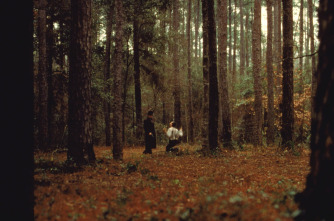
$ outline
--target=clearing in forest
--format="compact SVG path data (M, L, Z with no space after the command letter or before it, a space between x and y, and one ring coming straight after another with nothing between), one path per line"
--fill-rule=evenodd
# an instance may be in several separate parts
M182 145L181 155L166 154L162 145L154 150L152 155L142 155L143 147L124 148L124 162L114 162L110 147L95 147L97 161L95 165L83 166L79 168L65 165L66 151L57 150L52 153L35 152L35 170L34 174L35 184L35 220L185 220L291 220L299 213L298 206L294 201L294 195L305 188L305 182L309 169L309 149L305 148L299 150L298 154L280 151L277 147L255 148L248 146L241 150L224 150L217 156L204 156L198 152L195 146Z

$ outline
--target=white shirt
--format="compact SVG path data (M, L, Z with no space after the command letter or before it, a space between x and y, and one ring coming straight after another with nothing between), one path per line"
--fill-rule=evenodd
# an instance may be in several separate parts
M179 130L173 127L170 127L167 132L168 133L166 133L170 140L177 140L178 138L183 136L183 134L182 130Z

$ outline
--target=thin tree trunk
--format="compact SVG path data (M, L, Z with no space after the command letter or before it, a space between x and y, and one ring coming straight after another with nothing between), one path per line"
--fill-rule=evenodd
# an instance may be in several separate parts
M244 48L245 52L245 59L246 67L249 67L250 54L249 53L249 36L248 32L249 34L248 28L249 30L249 9L247 6L246 10L246 14L245 27L245 50Z
M239 0L240 18L240 77L243 77L245 72L245 53L244 30L243 13L243 7L242 0Z
M334 129L333 125L334 119L333 111L334 107L334 66L333 62L334 52L334 23L333 19L334 13L334 1L320 1L319 8L319 36L320 40L319 55L317 74L317 86L312 115L311 132L311 153L310 162L311 170L307 178L305 191L295 197L300 206L302 213L296 220L334 220L334 200L334 189L333 191L334 181Z
M282 140L282 147L292 148L293 146L294 121L293 90L293 27L292 0L287 0L283 2L283 79L282 86L283 90L282 107L282 128L281 132Z
M70 50L70 66L69 89L69 137L68 160L78 163L84 163L84 150L88 155L88 160L92 162L95 161L95 156L93 148L92 134L91 89L91 8L91 0L71 0L72 28Z
M209 129L209 147L211 151L216 151L218 148L218 118L219 108L218 95L219 97L218 91L217 68L217 58L216 35L215 15L214 8L214 0L207 0L207 6L206 4L207 10L208 22L207 27L208 31L209 59Z
M46 33L46 4L47 4L45 0L39 0L38 21L38 37L39 43L38 41L39 52L38 75L38 92L39 90L38 99L39 108L38 115L38 148L45 151L48 149L48 89L47 66L47 56Z
M192 1L190 0L188 2L188 13L187 32L187 36L188 62L188 110L189 122L188 127L189 139L190 143L193 143L194 141L194 135L193 131L194 127L193 116L193 111L192 92L192 76L191 59L192 55L191 57L192 49L191 51L192 46L191 41L191 17Z
M232 61L233 63L232 59L233 55L232 57L232 8L231 1L233 0L228 0L229 4L229 19L228 17L229 23L229 38L228 42L229 46L229 54L228 52L229 59L228 66L229 64L229 69L228 73L231 74L232 72Z
M303 71L303 51L304 37L303 32L304 34L304 23L303 14L304 4L304 0L300 0L300 15L299 34L299 57L300 55L299 61L300 85L301 89L299 94L301 97L304 91ZM301 123L299 132L300 142L303 143L304 131L303 127L304 123L304 101L301 109L302 115L302 121Z
M122 132L122 118L121 120L122 112L122 88L123 86L122 81L123 61L122 63L123 43L123 31L124 19L123 0L115 0L116 18L116 48L115 55L114 72L114 76L113 93L114 95L113 108L113 158L116 160L122 160L123 158Z
M202 0L202 4L203 36L203 90L204 88L203 95L203 110L202 112L203 116L202 121L203 119L202 126L201 130L202 132L202 144L203 148L209 147L208 146L208 130L209 108L209 56L208 31L207 26L208 28L208 17L207 4L206 0Z
M218 0L218 5L219 11L218 9L219 27L219 39L218 37L219 53L218 61L219 67L219 75L221 87L221 102L222 126L223 124L222 132L223 146L227 148L232 148L231 121L231 115L229 105L228 81L227 78L227 0Z
M111 105L110 98L111 100L111 95L110 76L111 56L110 49L111 51L111 41L112 23L112 19L114 11L114 5L111 3L109 10L107 19L106 38L106 45L105 60L104 75L104 79L106 83L105 91L106 97L105 101L104 102L104 108L105 128L105 132L106 140L105 145L107 146L111 146L111 120L110 116L111 112Z
M234 10L235 8L233 15L234 30L233 43L233 57L232 74L232 98L235 99L236 99L236 95L235 86L237 80L236 79L236 57L237 39L237 31L236 14L237 13L236 10L237 0L234 0Z
M179 42L179 26L180 22L179 17L179 0L174 0L173 3L173 26L174 36L173 53L173 57L174 77L174 121L175 121L178 128L182 127L181 122L181 109L180 90L180 80L179 76L180 72L179 67L179 46L178 48Z
M309 31L310 45L311 53L312 55L315 51L314 40L314 34L313 15L313 1L311 0L307 0L308 4L308 8L309 26L310 24ZM311 71L312 75L312 94L311 92L312 99L311 106L315 105L313 103L316 91L317 81L316 70L316 66L315 55L313 55L311 59L312 65ZM311 110L313 110L312 107Z
M142 132L143 130L142 125L143 127L142 118L142 110L141 91L140 70L140 65L139 44L139 39L138 18L138 14L140 5L136 0L135 5L135 13L133 17L133 35L134 49L133 47L134 53L134 75L135 95L136 116L136 124L137 128L136 133L136 138L140 140L143 134Z
M252 55L253 65L254 85L255 99L254 103L255 117L254 126L255 124L254 130L255 128L254 135L254 144L261 146L262 144L262 124L263 120L262 115L262 111L263 107L262 102L262 86L260 72L261 74L261 0L255 0L254 5L254 18L252 36Z
M275 118L274 109L274 86L273 69L272 48L272 35L273 37L272 30L272 0L267 0L267 51L266 58L267 68L268 90L268 118L267 141L268 145L272 145L274 142L274 122Z

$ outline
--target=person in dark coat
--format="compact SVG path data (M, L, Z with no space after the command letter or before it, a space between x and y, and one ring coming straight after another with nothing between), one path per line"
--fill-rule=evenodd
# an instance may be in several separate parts
M153 111L149 111L146 120L144 120L145 140L145 149L143 153L146 154L152 154L152 149L155 149L156 147L156 136L153 119Z

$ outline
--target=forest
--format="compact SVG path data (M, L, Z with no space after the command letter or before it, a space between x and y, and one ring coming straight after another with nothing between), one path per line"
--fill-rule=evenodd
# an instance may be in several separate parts
M31 73L29 89L32 93L31 108L31 149L26 149L24 163L32 165L26 188L30 188L30 216L34 220L279 220L333 220L334 174L334 118L333 110L334 52L334 2L324 0L143 0L33 0L29 8L31 14L27 42L29 55L25 54L30 62L27 66Z

